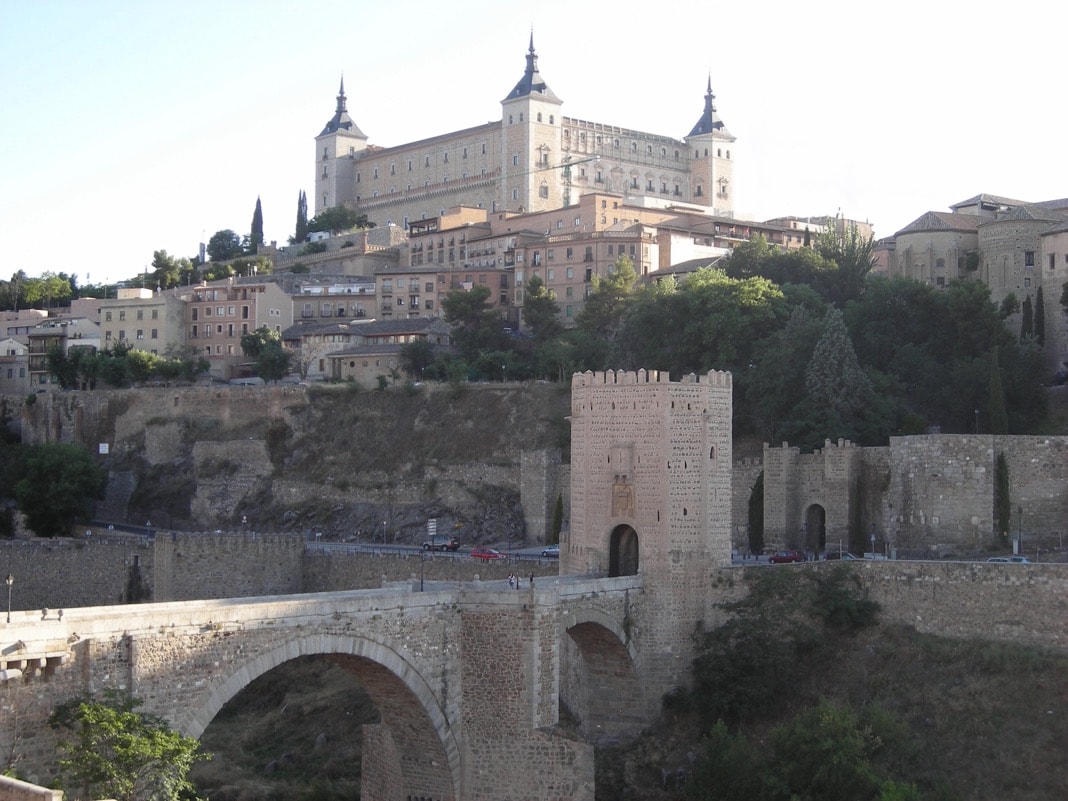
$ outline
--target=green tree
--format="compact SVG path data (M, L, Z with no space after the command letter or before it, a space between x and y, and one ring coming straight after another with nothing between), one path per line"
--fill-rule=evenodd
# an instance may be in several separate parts
M39 536L53 537L68 536L73 521L89 519L93 500L103 499L107 480L106 475L82 446L68 443L49 443L26 449L20 473L21 479L14 485L14 496L19 509L26 517L28 526Z
M257 375L267 382L277 381L287 374L290 361L290 353L284 350L280 332L271 329L265 325L241 336L241 346L244 354L255 360L256 364L255 370Z
M302 243L306 240L308 234L308 211L306 193L302 190L299 194L297 208L295 232L291 244Z
M369 222L366 214L359 214L354 210L345 206L335 206L324 210L309 221L307 225L308 232L329 232L333 235L355 228L367 228L374 227L374 223Z
M56 706L49 720L50 726L59 732L60 766L68 797L112 798L118 801L176 801L193 797L195 790L187 776L194 762L207 758L199 749L198 741L173 731L162 718L137 710L141 701L124 694L109 691L101 702L83 697Z
M258 195L253 215L249 239L249 249L250 253L256 253L258 248L264 244L263 217L260 197Z
M1034 330L1033 309L1030 294L1024 298L1022 306L1020 337L1034 337Z
M158 250L153 252L152 271L150 279L154 286L166 289L180 285L183 276L188 277L192 266L187 259L176 259L170 256L166 250Z
M426 377L426 372L434 363L436 355L436 349L434 344L425 339L418 339L404 344L399 351L399 363L406 374L414 379L422 379Z
M225 229L216 232L210 239L207 246L207 252L210 260L214 262L223 262L241 256L244 252L241 237L232 230Z
M763 552L764 544L764 473L762 469L752 488L747 507L748 533L748 546L751 552L758 555Z
M545 285L540 276L534 276L528 280L523 299L522 315L535 340L539 342L547 342L557 339L563 331L559 316L560 309L553 294Z
M1009 543L1009 532L1011 523L1012 503L1010 491L1009 470L1007 460L1003 452L998 452L995 464L995 480L994 517L997 526L996 537L1001 547L1007 547Z
M592 291L576 319L577 325L585 331L596 335L611 344L615 339L622 326L624 314L632 296L637 277L632 261L627 256L619 256L614 264L613 269L603 276L592 276Z
M826 231L818 237L816 249L823 258L837 265L837 269L824 273L817 287L828 300L841 308L849 301L858 299L864 291L866 280L875 265L873 237L862 237L855 225L851 225L847 230L841 232L836 229Z
M476 284L469 290L460 289L449 291L441 302L445 320L452 328L452 340L463 358L472 363L484 352L504 350L507 338L502 327L499 312L489 305L491 290L485 284Z
M560 534L562 530L564 509L563 508L563 500L562 495L558 494L554 507L550 536L550 543L557 544L560 542Z
M1005 395L1002 383L1001 370L999 362L999 349L996 345L990 352L990 372L988 410L988 418L990 422L990 433L997 435L1009 433L1008 418L1005 402Z
M131 383L142 385L156 373L160 361L157 355L140 349L132 349L127 353L126 360L127 372Z
M1034 313L1034 335L1037 343L1040 347L1044 347L1045 343L1045 319L1043 290L1041 286L1037 288Z

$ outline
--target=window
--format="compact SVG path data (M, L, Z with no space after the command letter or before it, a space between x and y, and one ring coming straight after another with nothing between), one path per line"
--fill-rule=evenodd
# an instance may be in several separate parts
M512 162L513 166L518 166L519 164L519 158L518 154L514 154L516 155L513 155Z
M216 308L216 315L219 316L224 316L225 314L225 307L220 306Z
M569 279L573 279L574 275L574 271L573 267L567 267L566 270L566 278Z
M207 317L212 315L212 308L209 306L205 307L204 308L204 316Z
M1025 267L1035 267L1035 251L1025 251L1024 256L1024 261Z
M549 191L548 186L543 184L539 188L539 197L545 199L549 198Z
M136 334L136 336L135 334L137 340L143 340L144 338L144 330L142 329L137 329Z
M119 330L118 334L118 338L120 341L126 339L126 334L125 330Z
M565 297L569 299L573 298L573 287L568 285L565 289Z
M375 167L373 171L373 177L374 179L378 179L379 175L379 171L377 167Z
M144 313L143 309L139 309L137 310L136 319L139 320L143 320L144 318Z
M151 339L158 339L158 329L154 328L152 329L151 330Z
M159 310L157 309L152 309L151 318L151 319L156 320L158 319L159 314Z
M105 321L109 322L112 321L112 312L108 310L105 314ZM195 316L194 314L194 318L195 320Z
M119 320L121 321L125 321L126 319L126 311L124 310L120 310L119 313Z

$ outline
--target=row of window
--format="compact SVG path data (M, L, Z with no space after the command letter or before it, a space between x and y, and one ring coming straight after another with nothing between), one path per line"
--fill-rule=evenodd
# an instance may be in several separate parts
M227 316L234 317L237 313L237 307L233 305L227 306L218 306L214 307L214 316L221 317ZM201 308L203 311L203 317L209 317L213 316L213 307L209 306L199 307L194 305L191 310L191 320L199 320ZM241 319L249 319L250 309L248 305L241 305Z
M191 326L191 339L201 338L211 338L213 335L213 330L216 335L231 338L238 336L243 336L249 332L249 327L247 323L241 324L239 335L234 323L227 324L218 324L214 325L210 324L205 324L202 326L195 324Z
M117 333L117 339L120 341L124 341L128 338L125 329L120 329ZM144 329L137 329L135 332L135 339L140 340L145 339L145 333ZM159 338L158 335L158 329L150 329L149 338L154 340ZM105 330L105 340L112 340L112 330Z
M117 311L117 319L120 321L126 321L127 310L122 309ZM154 308L150 310L151 314L151 319L155 320L159 319L159 308ZM143 321L145 309L137 309L135 319ZM105 321L109 322L113 320L114 311L108 310L105 313Z

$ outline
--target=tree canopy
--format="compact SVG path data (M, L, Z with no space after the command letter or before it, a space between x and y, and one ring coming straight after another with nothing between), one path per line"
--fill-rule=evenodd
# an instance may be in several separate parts
M177 801L194 797L195 789L187 778L194 763L207 757L199 751L199 743L172 730L162 718L138 710L139 700L122 693L107 692L101 700L77 698L56 706L49 720L50 726L59 732L60 767L68 797L78 797L85 791L93 798L105 797L123 801Z
M20 472L21 477L14 487L14 496L19 509L25 515L27 524L38 536L48 537L67 536L74 521L89 519L93 500L103 499L107 481L106 475L82 446L68 443L49 443L25 449Z
M324 210L307 222L307 232L328 232L335 234L355 228L367 228L374 227L374 223L368 221L366 214L361 214L345 206L336 206ZM304 211L306 216L306 204Z
M223 262L235 258L244 254L244 249L241 237L232 230L226 229L215 232L210 239L207 246L207 253L212 262Z

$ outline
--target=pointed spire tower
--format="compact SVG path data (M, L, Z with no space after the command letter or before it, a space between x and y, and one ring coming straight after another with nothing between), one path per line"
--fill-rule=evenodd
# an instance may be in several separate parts
M315 167L316 171L316 188L314 200L315 215L325 209L355 201L355 164L367 146L367 138L348 114L343 75L340 84L335 112L316 139Z
M554 168L561 163L560 142L561 108L562 102L550 89L538 69L538 60L531 31L524 74L502 102L502 140L504 169L501 176L498 196L507 211L540 211L568 205L562 171Z
M711 207L718 215L733 216L733 162L731 145L737 140L727 129L716 108L711 79L709 75L703 112L685 140L691 146L693 157L692 178L693 186L692 190L694 202Z

